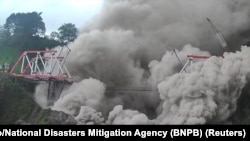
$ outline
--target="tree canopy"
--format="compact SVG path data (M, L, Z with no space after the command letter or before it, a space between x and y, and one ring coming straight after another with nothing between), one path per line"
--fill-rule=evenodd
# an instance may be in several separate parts
M5 27L0 25L0 40L3 40L9 37L8 31L4 28Z
M45 24L41 16L42 13L32 12L30 13L14 13L9 16L6 20L6 22L4 26L7 30L10 35L12 36L16 34L20 34L30 36L36 36L34 35L44 36L46 31Z
M7 18L5 23L4 26L0 26L0 48L11 48L17 50L17 52L21 52L24 50L43 50L46 48L51 48L63 44L57 40L52 39L45 35L46 28L44 23L42 17L41 18L42 13L34 12L30 12L28 13L13 13ZM4 50L8 50L10 49L6 49Z
M74 24L70 23L66 23L68 24L64 24L58 28L59 34L60 34L60 38L61 42L66 43L74 41L74 40L77 36L77 29Z
M54 31L52 33L51 31L50 38L51 39L58 41L60 40L60 34L58 32Z

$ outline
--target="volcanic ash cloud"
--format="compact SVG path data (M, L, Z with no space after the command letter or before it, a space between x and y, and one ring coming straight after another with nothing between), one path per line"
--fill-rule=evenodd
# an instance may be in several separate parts
M217 41L206 18L209 18L224 36L231 50L240 50L240 42L243 40L242 33L250 29L250 0L184 0L106 0L102 11L86 26L81 31L77 39L68 45L71 51L66 63L67 67L74 79L74 84L64 90L59 100L54 104L53 109L60 110L73 115L77 115L86 109L80 110L82 106L87 106L103 114L104 118L103 123L114 124L121 124L132 123L147 124L151 123L160 124L201 124L222 122L228 119L236 109L236 103L242 89L247 81L247 76L249 72L249 60L250 53L248 47L242 47L242 50L235 53L225 53L224 57L215 57L214 55L221 56L223 53L223 49L219 48ZM172 49L176 49L181 61L185 62L188 54L213 56L207 60L194 62L192 67L187 68L188 72L183 74L179 73L181 66L178 61L171 53ZM158 89L160 94L147 94L143 95L141 91L126 92L112 91L109 88L117 89L118 88L143 87ZM43 107L46 102L46 85L38 85L36 91L36 99ZM85 117L79 115L78 119L85 123ZM138 121L138 116L144 120ZM103 120L98 120L91 123L96 123ZM87 113L96 113L92 111Z
M205 61L201 61L193 64L190 72L186 74L182 74L178 73L166 78L165 80L158 85L160 96L163 101L163 109L162 113L158 118L161 124L203 124L211 122L220 122L224 121L229 117L230 117L237 107L237 100L239 97L243 88L247 82L247 78L250 72L250 48L242 47L242 50L235 53L225 53L223 57L212 57Z

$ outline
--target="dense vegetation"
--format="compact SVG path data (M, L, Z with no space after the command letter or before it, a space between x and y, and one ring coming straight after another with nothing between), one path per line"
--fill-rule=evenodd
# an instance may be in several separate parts
M0 124L15 124L34 123L38 123L42 124L44 122L43 117L45 112L36 104L33 98L32 89L34 88L29 83L11 78L4 74L0 74Z
M13 13L6 19L6 23L4 25L0 25L0 65L5 64L3 63L13 64L16 60L20 53L25 50L43 50L46 48L52 48L59 45L65 45L70 42L71 42L76 38L77 34L77 29L74 24L70 23L64 24L58 28L58 32L56 31L52 32L49 36L45 35L46 29L45 23L43 21L42 16L41 18L42 13L33 12L29 13Z
M21 53L25 50L44 50L47 48L51 48L55 47L59 45L61 46L65 45L74 40L77 36L77 29L74 24L69 23L65 24L58 28L58 32L56 31L52 32L50 35L46 35L46 27L41 16L43 13L32 12L30 13L14 13L9 16L6 20L5 24L0 26L0 124L16 124L31 123L42 124L47 122L46 120L50 112L47 110L42 110L35 102L33 97L34 89L35 85L27 82L9 77L7 72L16 61ZM6 65L10 66L8 70L4 69Z

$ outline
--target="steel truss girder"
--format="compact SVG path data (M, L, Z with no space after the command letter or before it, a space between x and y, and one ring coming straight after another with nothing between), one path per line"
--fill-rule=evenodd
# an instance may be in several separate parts
M65 61L70 51L69 49L68 52L65 57L60 55L62 52L64 48L61 48L61 49L58 55L56 50L36 51L24 51L21 55L18 60L14 65L10 72L10 75L14 77L21 78L38 81L48 81L52 79L56 81L65 81L69 83L73 83L73 80L70 74L65 65Z

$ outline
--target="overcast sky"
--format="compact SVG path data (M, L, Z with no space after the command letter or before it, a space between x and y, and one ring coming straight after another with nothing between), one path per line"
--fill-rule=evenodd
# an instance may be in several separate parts
M43 12L42 17L45 23L47 31L46 34L48 34L52 31L56 31L62 24L67 23L71 23L75 24L77 28L81 28L84 24L100 11L101 8L104 0L0 0L0 25L4 24L7 18L11 13L24 12L32 12L34 11L39 12Z

